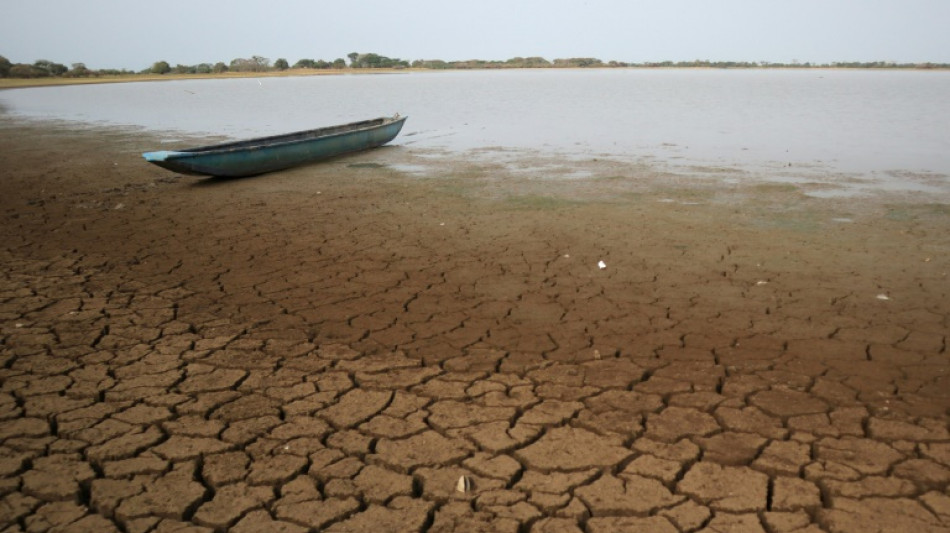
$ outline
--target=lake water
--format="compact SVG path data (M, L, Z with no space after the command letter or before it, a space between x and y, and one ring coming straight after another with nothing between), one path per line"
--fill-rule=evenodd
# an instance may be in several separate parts
M8 116L124 126L167 132L168 136L217 135L239 138L280 133L398 113L411 117L394 144L456 155L460 152L518 151L575 157L599 156L687 168L722 167L762 173L790 167L828 174L873 177L892 186L911 174L927 178L906 186L922 190L950 187L950 71L764 70L692 70L664 69L546 70L462 71L395 74L192 80L35 88L0 91L0 110Z

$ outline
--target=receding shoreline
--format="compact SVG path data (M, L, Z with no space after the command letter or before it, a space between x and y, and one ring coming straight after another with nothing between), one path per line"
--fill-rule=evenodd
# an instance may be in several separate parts
M796 71L802 70L821 71L879 71L886 72L903 71L926 72L949 72L950 68L934 67L891 67L857 68L832 66L798 67L712 67L692 66L688 67L662 66L657 67L645 66L605 67L552 67L530 68L464 68L442 69L416 68L340 69L290 69L282 71L252 72L230 72L214 74L127 74L82 78L55 77L43 78L0 78L0 90L7 89L73 85L207 79L230 79L272 77L299 77L421 73L479 71L524 71L567 70L586 71L609 70L633 70L642 71L665 70L745 70Z

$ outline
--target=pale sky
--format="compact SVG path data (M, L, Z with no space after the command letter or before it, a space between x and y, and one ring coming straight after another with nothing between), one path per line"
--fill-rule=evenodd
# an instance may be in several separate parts
M466 2L443 0L0 0L4 21L0 37L0 53L14 63L31 63L41 58L68 65L82 61L91 69L113 68L139 71L160 60L185 66L259 55L270 59L285 58L292 64L302 58L332 60L354 52L371 52L398 59L503 60L518 56L540 56L545 58L590 57L627 62L709 60L792 62L878 61L950 63L950 0L473 0Z

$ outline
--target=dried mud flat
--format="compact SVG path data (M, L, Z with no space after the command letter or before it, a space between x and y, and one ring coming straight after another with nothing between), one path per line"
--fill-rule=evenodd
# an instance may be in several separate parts
M183 178L142 163L137 152L154 147L155 139L116 131L77 132L9 125L0 128L3 245L0 249L0 531L282 531L689 532L950 531L950 381L946 335L950 327L950 209L918 198L814 199L791 187L763 184L723 188L614 164L583 179L545 179L526 170L510 177L481 159L417 175L429 163L408 148L391 148L259 178L225 181Z

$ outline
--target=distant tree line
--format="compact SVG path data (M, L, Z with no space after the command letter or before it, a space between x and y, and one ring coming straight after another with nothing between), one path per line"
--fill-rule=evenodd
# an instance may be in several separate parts
M611 60L606 62L596 58L561 58L549 61L541 57L516 57L504 61L468 60L463 61L423 60L414 60L410 67L424 69L494 69L517 68L721 68L743 68L747 69L762 68L845 68L868 69L950 69L950 63L899 63L879 61L875 62L838 62L822 64L791 62L793 63L760 62L712 61L706 60L630 63Z
M871 62L839 62L820 64L794 61L790 63L717 61L702 60L631 63L614 61L605 62L596 58L561 58L550 61L542 57L516 57L506 60L485 60L445 61L437 59L420 59L412 61L388 57L374 53L353 53L347 54L349 65L342 57L330 61L302 58L291 66L286 59L280 58L272 62L266 57L236 58L227 63L222 62L172 66L164 60L155 62L150 67L138 72L112 69L88 69L84 63L74 63L70 67L44 59L38 60L31 64L11 63L5 56L0 56L0 78L43 78L52 77L77 78L139 74L218 74L228 72L266 72L296 69L327 70L332 69L401 69L408 68L442 70L451 69L567 68L820 68L893 69L950 69L950 63L898 63L881 61Z
M107 75L131 74L134 72L113 69L89 70L84 63L73 63L70 68L62 64L43 59L38 60L31 64L19 63L11 63L5 56L0 56L0 78L40 78L59 77L70 78L91 77Z

